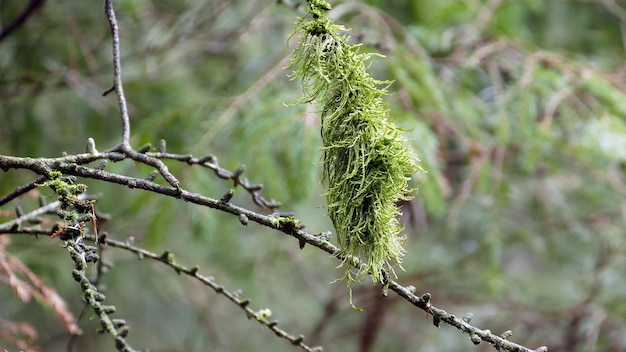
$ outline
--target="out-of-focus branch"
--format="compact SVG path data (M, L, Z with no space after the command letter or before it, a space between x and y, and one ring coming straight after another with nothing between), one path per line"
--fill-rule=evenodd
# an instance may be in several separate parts
M35 189L37 184L45 181L46 178L42 176L30 183L23 186L18 187L17 189L1 199L0 200L0 206L2 206L7 203L34 189Z
M13 32L22 26L30 16L31 16L39 9L45 4L45 0L31 0L31 1L21 14L11 23L0 31L0 43Z

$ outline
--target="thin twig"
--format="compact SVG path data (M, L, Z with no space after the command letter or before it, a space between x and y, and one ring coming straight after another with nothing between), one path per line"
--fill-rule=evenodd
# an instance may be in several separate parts
M21 186L17 188L12 192L8 195L0 200L0 207L28 192L36 188L37 184L43 182L47 179L46 178L42 176L31 182L25 185Z
M104 91L102 95L106 95L114 90L117 94L122 121L122 142L119 147L114 150L124 153L134 160L139 161L145 164L155 167L169 184L176 188L180 188L180 183L169 171L167 167L164 163L157 159L149 157L144 154L134 151L130 144L130 123L126 100L123 88L120 58L120 48L119 31L114 9L113 8L113 0L105 0L105 11L111 28L113 48L114 82L113 87Z
M22 223L28 222L39 217L41 215L56 211L60 205L60 201L55 201L26 214L23 215L15 219L8 221L4 223L0 224L0 234L5 233L10 233L14 230L18 229Z
M126 100L123 89L120 56L119 30L114 10L113 9L113 0L105 0L105 10L112 34L113 54L114 78L113 89L109 88L103 94L105 95L109 92L116 90L122 121L122 146L125 147L130 148L130 124Z
M163 177L169 184L175 188L180 189L180 183L176 177L172 175L167 167L162 161L157 158L132 150L133 149L129 146L123 144L119 146L119 151L125 154L133 160L137 161L156 168Z
M184 162L190 165L198 165L210 169L220 178L233 181L234 186L240 186L246 190L252 197L253 202L260 207L274 212L281 204L274 200L268 201L260 194L263 188L263 184L251 184L247 178L241 177L243 170L243 166L232 172L229 171L219 166L217 157L210 155L197 158L189 154L178 154L166 153L147 153L147 155L160 159L169 159Z
M23 223L31 222L37 219L42 215L51 213L55 213L59 207L61 203L60 201L55 201L55 202L47 204L26 214L24 214L14 219L1 224L0 225L0 234L5 233L10 233L14 230L20 228ZM78 196L78 199L96 199L93 195L82 194Z

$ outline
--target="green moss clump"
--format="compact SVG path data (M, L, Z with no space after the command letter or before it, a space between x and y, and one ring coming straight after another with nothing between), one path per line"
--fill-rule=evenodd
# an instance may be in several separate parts
M396 204L401 200L409 199L411 191L408 187L408 180L419 168L418 159L404 144L406 140L399 129L389 121L389 109L382 99L390 82L374 80L368 73L368 60L375 54L361 53L358 45L349 45L347 35L339 35L346 30L326 17L331 5L321 0L309 0L308 13L297 22L292 35L300 36L297 48L293 52L289 67L295 67L291 79L301 79L304 94L298 103L320 102L322 106L323 175L329 189L326 194L328 213L337 232L338 244L344 254L355 256L364 261L364 266L355 272L350 262L346 261L346 275L349 283L358 280L361 273L370 273L374 282L383 281L384 272L393 271L393 265L400 265L405 251L402 246L404 239L400 234L403 228L398 220L399 210Z

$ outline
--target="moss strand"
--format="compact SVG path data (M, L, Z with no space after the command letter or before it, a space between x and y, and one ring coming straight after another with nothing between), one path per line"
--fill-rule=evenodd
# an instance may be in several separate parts
M323 143L323 180L329 186L326 193L328 213L337 232L338 244L344 254L353 255L363 260L367 264L354 273L348 263L346 273L349 284L358 280L361 273L371 273L374 282L383 281L384 271L393 271L393 266L400 265L405 251L402 246L405 238L399 235L403 228L398 220L399 212L397 201L409 199L408 179L419 169L417 157L404 145L405 139L400 130L388 120L389 111L382 98L390 82L374 80L368 73L369 60L374 54L360 52L359 45L348 45L348 36L338 34L345 31L343 27L335 24L326 16L331 5L321 0L310 0L308 14L299 19L292 34L300 37L297 48L293 52L289 66L295 68L291 79L301 79L304 94L298 103L320 102L322 106L322 120L321 135Z

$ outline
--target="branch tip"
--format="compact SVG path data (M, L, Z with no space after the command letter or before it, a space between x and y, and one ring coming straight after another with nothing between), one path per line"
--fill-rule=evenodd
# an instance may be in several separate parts
M144 154L149 151L152 147L153 146L149 143L146 144L142 146L138 149L137 150L138 153L143 154Z
M247 225L249 220L246 214L241 213L240 215L239 213L239 219L242 225L246 226Z
M111 86L102 92L102 96L106 96L115 90L115 86L113 85Z
M480 344L482 340L480 336L474 333L472 333L471 335L470 333L470 338L471 342L475 345L479 345Z
M159 142L157 150L160 153L166 153L167 145L166 141L165 139L161 139Z
M107 89L102 95L106 95L113 91L116 91L118 99L118 103L122 121L122 145L130 148L130 124L126 100L123 89L121 67L120 52L119 33L118 26L113 6L113 0L105 0L105 10L110 27L112 36L113 57L114 75L114 82L111 88Z
M221 197L220 202L223 203L229 203L233 197L234 195L234 190L232 189L230 189Z
M462 321L467 322L465 323L470 323L473 318L473 314L471 313L470 313L466 314L466 315L462 317Z

